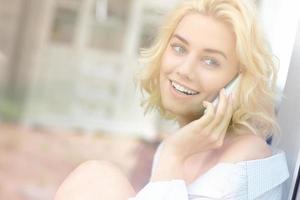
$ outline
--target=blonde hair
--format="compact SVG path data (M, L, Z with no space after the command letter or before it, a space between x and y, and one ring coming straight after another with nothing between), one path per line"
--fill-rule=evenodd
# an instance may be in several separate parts
M236 51L243 74L240 84L239 106L234 113L229 126L229 132L237 133L241 134L249 131L266 139L271 135L275 136L280 134L280 130L276 118L275 109L277 72L278 70L274 60L275 57L270 53L269 48L258 25L256 14L255 5L249 0L185 0L174 9L168 16L164 24L161 28L152 46L146 49L141 49L140 56L140 61L144 66L138 77L140 86L143 92L147 92L148 96L142 103L145 108L145 114L150 110L156 109L165 119L175 119L173 115L163 108L161 101L161 97L159 87L159 75L160 61L172 35L182 18L189 13L198 13L204 15L213 17L231 26L236 36Z

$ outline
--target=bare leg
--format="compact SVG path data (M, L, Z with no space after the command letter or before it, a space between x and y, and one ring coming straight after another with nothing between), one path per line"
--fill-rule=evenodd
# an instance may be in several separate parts
M135 197L135 192L133 188L126 177L121 170L111 163L106 161L87 161L75 169L66 179L62 184L56 193L55 200L120 200L126 200L130 197Z

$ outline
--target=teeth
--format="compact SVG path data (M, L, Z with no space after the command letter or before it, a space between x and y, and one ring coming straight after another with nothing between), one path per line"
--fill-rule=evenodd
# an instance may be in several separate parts
M199 93L198 92L192 91L191 90L184 87L172 81L171 83L174 88L180 92L190 95L194 95Z

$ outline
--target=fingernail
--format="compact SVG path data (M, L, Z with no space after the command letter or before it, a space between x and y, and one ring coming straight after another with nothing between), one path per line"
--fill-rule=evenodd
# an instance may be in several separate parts
M224 88L221 89L221 94L224 95L226 95L226 92Z
M207 101L203 101L203 106L206 108L208 104L208 102Z

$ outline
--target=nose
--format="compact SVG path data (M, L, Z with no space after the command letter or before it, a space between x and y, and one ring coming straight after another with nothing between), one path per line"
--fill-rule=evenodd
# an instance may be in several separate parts
M194 75L193 75L195 63L196 63L195 60L196 60L192 55L188 57L186 57L186 59L177 67L176 71L177 75L179 75L181 78L189 80L192 80Z

